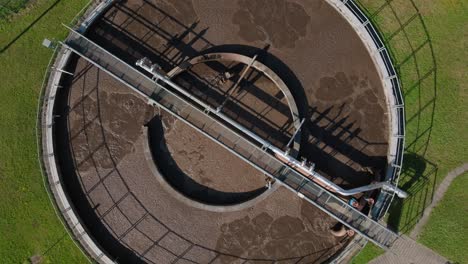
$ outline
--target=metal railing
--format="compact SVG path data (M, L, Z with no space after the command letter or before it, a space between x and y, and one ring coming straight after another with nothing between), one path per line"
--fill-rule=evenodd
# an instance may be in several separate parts
M80 34L73 30L63 45L115 78L142 96L148 99L148 103L155 104L219 144L240 158L267 175L275 179L288 189L296 193L302 198L315 205L320 209L381 247L387 249L399 236L360 212L343 200L328 191L308 178L295 171L266 150L265 146L254 144L228 125L223 123L210 114L210 111L196 107L190 98L184 98L167 88L161 85Z
M61 182L61 176L56 163L53 138L54 132L53 130L55 97L60 86L59 84L64 72L63 69L68 61L71 53L67 50L60 47L55 47L45 73L39 96L36 129L38 154L38 158L47 194L53 205L55 211L61 222L66 228L68 234L84 255L88 257L89 262L96 261L100 263L113 263L98 246L82 224L80 218L75 213ZM79 27L84 18L88 12L95 13L97 8L103 1L89 1L69 24L72 27ZM107 0L108 4L112 2ZM82 31L86 31L85 27Z
M97 9L95 8L104 1L98 1L90 0L73 18L67 25L70 27L79 29L78 28L82 25L81 24L86 18L85 14L91 10L91 12L93 12Z
M389 52L376 29L366 15L353 0L340 0L354 15L360 22L372 39L379 54L385 66L386 74L385 78L391 82L394 100L391 111L395 111L393 115L397 122L396 133L391 135L396 143L395 151L392 155L394 159L389 162L389 172L386 179L392 182L396 186L398 185L399 177L403 163L405 130L405 121L404 100L399 79L397 75L397 71L393 65ZM378 210L374 214L375 218L378 219L382 218L387 212L396 194L383 191L379 202L380 206L374 207Z

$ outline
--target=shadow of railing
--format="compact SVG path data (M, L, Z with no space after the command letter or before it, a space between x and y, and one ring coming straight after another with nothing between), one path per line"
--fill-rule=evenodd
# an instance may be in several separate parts
M117 162L112 155L105 133L98 136L94 135L88 135L87 131L91 123L103 126L99 111L96 116L87 116L87 122L81 123L81 129L76 130L73 135L68 134L69 124L62 124L62 142L66 151L66 144L73 146L73 142L78 136L87 138L91 145L86 146L89 152L86 156L77 160L72 150L63 153L61 162L66 166L74 166L67 169L64 174L77 180L66 180L69 191L76 206L82 208L80 214L83 218L86 225L96 235L95 239L119 262L134 262L138 259L150 262L156 262L149 255L157 253L174 259L175 263L179 258L194 263L205 263L189 258L190 254L195 251L211 256L211 260L226 258L246 263L249 259L227 254L201 246L185 238L165 225L157 215L151 213L130 189L117 166ZM113 53L119 54L124 60L133 65L136 59L146 56L155 56L157 62L167 70L177 65L191 52L191 42L184 42L184 37L188 34L196 34L199 41L204 41L203 32L196 32L197 21L188 26L174 22L181 27L179 33L164 37L165 44L157 49L122 26L112 22L111 11L91 29L91 38ZM99 179L93 186L84 186L83 178L80 174L80 167L86 163L92 164L93 169L97 172ZM99 93L97 82L95 89L84 94L77 103L60 113L62 121L67 118L70 111L78 111L85 106L84 100L92 93ZM314 254L319 254L319 258L324 258L337 248L324 248L306 255L288 259L294 262L299 262ZM107 162L113 166L106 172L101 174L102 169L94 159L97 152L106 153ZM108 204L94 202L93 194L107 196ZM147 25L147 29L151 31L150 35L162 32L158 24ZM334 131L339 128L346 132L348 128L338 121L330 119L332 123L335 122ZM252 87L249 91L264 101L269 99L258 93L258 88ZM84 78L90 69L86 67L83 71L76 75L72 82L77 78ZM108 187L112 181L118 182L120 187L116 190ZM182 250L174 250L168 240L179 244ZM265 259L251 259L270 263L274 263L279 260ZM124 3L116 3L116 9L125 10ZM164 19L171 21L176 19L164 13ZM112 219L119 219L119 225L113 224ZM145 8L156 8L144 2ZM136 19L137 13L133 11L131 19ZM189 50L181 55L180 49ZM206 41L204 47L210 47L210 43ZM304 91L298 89L294 92L298 94ZM292 84L287 87L302 87ZM138 238L139 242L132 240ZM302 108L307 108L307 103Z
M401 81L405 102L406 126L404 163L401 174L400 187L411 195L405 200L396 199L389 209L388 222L393 228L402 232L409 232L422 215L424 210L432 200L437 176L437 165L425 158L431 137L436 106L437 92L437 67L431 39L422 16L413 0L406 1L386 0L379 1L355 0L383 35L384 41L396 65L396 69Z
M426 207L430 205L435 191L435 186L437 179L437 174L438 170L436 165L420 156L414 153L407 153L405 156L405 162L402 171L400 183L400 187L410 195L405 199L395 198L389 210L388 217L388 224L396 229L400 232L405 233L409 232L416 224L421 217Z
M171 70L187 58L207 50L213 45L202 37L207 30L196 31L197 22L182 27L179 21L165 13L161 14L162 18L157 23L149 21L137 12L117 3L114 10L91 29L89 36L98 44L104 47L113 54L119 54L119 57L129 64L134 65L135 61L144 57L148 57L167 71ZM244 125L251 126L255 125L253 129L271 139L278 146L284 146L293 132L292 121L289 110L286 114L287 123L277 125L259 112L250 108L234 96L232 101L227 104L225 108L230 113L236 115L236 120L242 121ZM226 95L215 89L208 89L213 87L205 77L196 75L193 71L188 71L181 77L186 84L194 83L197 85L190 85L190 89L197 87L197 91L204 94L206 100L222 101ZM128 24L127 20L117 23L113 21L112 12L123 12L148 32L144 35L158 36L162 41L159 46L147 42L142 38L137 36L126 28ZM260 93L261 89L255 86L255 80L249 79L242 83L246 89L243 90L244 94L248 93L258 98L263 102L270 105L275 101L275 106L282 110L283 115L288 106L284 103L278 103L277 98ZM171 33L164 27L175 27L168 25L170 20L181 29ZM145 8L154 8L153 12L162 13L159 8L144 2ZM211 63L213 71L228 71L226 67L215 66ZM203 49L197 49L192 46L197 41L201 41ZM252 51L236 45L237 53L241 50L248 53ZM194 37L184 40L184 36L190 35ZM271 58L266 58L267 62L276 60ZM234 47L226 47L227 52ZM216 51L220 51L218 46Z
M133 66L135 61L144 57L148 57L154 62L158 63L164 71L169 71L186 59L197 54L202 50L213 46L214 45L203 37L207 29L200 30L196 29L199 21L194 21L188 26L166 12L152 3L145 0L140 6L135 9L128 8L124 2L116 2L111 10L97 23L91 27L89 37L94 40L97 44L104 47L114 54L119 54L119 58ZM141 8L150 10L154 17L159 18L158 22L153 22L138 12ZM140 30L146 31L145 36L138 36L127 27L131 23L136 23ZM123 22L114 22L117 13L123 14L128 17ZM195 48L196 42L201 42L201 48Z
M247 258L219 251L199 244L185 237L165 224L158 215L151 212L146 207L131 190L126 180L118 166L119 162L112 151L111 141L114 141L112 134L105 132L104 121L101 113L100 90L99 86L101 71L96 68L89 68L86 64L77 76L88 85L94 83L89 91L82 90L82 96L88 97L91 92L95 100L86 101L80 98L71 108L69 101L71 83L76 82L75 77L68 77L57 95L60 99L55 111L57 115L55 126L56 138L57 159L67 192L87 229L93 234L93 238L104 248L115 261L122 263L159 263L170 260L174 263L180 260L190 263L211 263L215 261L224 261L246 263L250 261L258 261L264 263L276 263L280 261L289 261L298 262L315 255L319 258L325 258L336 251L335 247L318 249L305 255L282 259L256 258ZM79 114L78 123L72 124L75 129L71 130L70 115ZM77 60L69 64L67 70L73 70ZM91 121L97 129L91 132L88 128ZM81 151L87 152L87 155L76 155ZM95 182L90 182L90 177L96 177ZM88 170L84 170L83 166L89 166ZM103 169L103 164L110 165Z
M278 147L283 148L290 138L293 132L293 126L292 117L286 102L282 102L270 94L260 93L261 89L256 85L256 81L248 76L239 84L242 89L232 95L230 101L224 106L223 111L226 115L262 137L268 140ZM191 69L173 78L179 85L194 95L200 98L214 108L218 107L226 98L225 92L211 82L208 78L197 73ZM255 97L261 102L254 105L249 105L243 101L243 97L247 95ZM235 79L240 73L240 69L226 68L220 72L215 71L218 75L225 71L233 73ZM275 110L275 115L269 115L269 111L275 106L279 106L280 109L286 109L286 111L280 112Z
M406 151L410 151L425 156L429 143L433 125L436 101L437 96L436 89L436 80L437 68L431 40L423 19L417 7L412 0L408 1L407 9L401 11L405 15L400 15L398 8L392 5L397 1L386 0L384 4L374 10L366 10L370 17L375 23L382 33L390 51L400 77L405 99L409 104L405 105L407 130L406 141ZM386 16L386 22L378 22L382 20L381 16ZM392 20L391 25L386 25L388 20Z
M94 165L96 165L92 155L105 145L104 141L93 147L93 149L88 156L82 158L82 160L77 160L74 153L74 139L71 139L69 117L70 113L84 109L84 104L85 100L83 99L72 108L69 104L70 89L65 88L57 91L57 101L54 111L58 116L55 121L54 127L55 137L55 149L59 155L57 157L58 171L63 180L66 193L72 202L74 209L77 211L81 221L94 239L114 258L134 263L143 263L133 252L117 241L109 233L106 227L106 223L102 221L95 210L101 206L100 204L91 204L86 200L87 192L82 185L80 172L77 168L81 167L83 161L92 160ZM69 87L77 79L67 75L62 81L63 87ZM83 119L83 128L78 131L75 135L85 135L90 122ZM99 175L101 183L115 171L115 168L104 175ZM75 68L77 64L76 56L67 66L68 70ZM77 75L79 79L84 78L91 68L85 67L81 74ZM91 91L97 92L96 88ZM91 187L91 192L95 189Z
M177 163L167 144L165 137L165 131L163 123L165 116L159 115L151 119L146 125L148 128L149 146L151 153L161 175L169 184L184 195L199 202L211 205L233 205L242 203L252 199L267 190L265 186L247 191L239 192L229 192L221 191L199 183L186 174L182 168Z
M153 6L144 2L144 8L154 8L154 13L162 13L158 16L157 22L150 21L124 5L116 4L114 12L123 12L145 30L144 36L158 37L161 41L158 46L153 43L146 42L144 37L138 37L128 29L128 21L120 22L115 22L112 15L106 15L104 19L92 29L90 36L97 43L120 57L129 64L133 64L138 58L147 57L169 71L181 62L178 58L183 58L206 52L236 52L253 56L255 52L262 53L260 61L280 75L282 79L290 89L298 105L300 116L310 115L317 110L308 109L308 104L305 98L303 87L291 71L277 59L266 51L256 48L239 45L225 45L215 47L203 37L206 29L196 32L197 22L182 27L180 21L172 17ZM329 147L334 147L334 151L330 154L324 152L322 148L313 147L313 154L309 155L311 161L321 164L332 164L327 160L335 156L352 155L346 158L334 159L333 165L321 167L322 171L346 185L353 186L363 185L375 179L375 175L362 171L362 167L368 167L374 174L381 168L385 167L384 157L373 157L363 154L366 148L372 145L386 143L372 143L364 141L356 135L344 136L349 133L343 123L327 117L328 121L335 124L326 131L322 127L312 124L314 132L323 130L322 134L327 134L324 138ZM291 117L283 124L276 124L267 118L262 111L255 111L234 97L226 106L228 115L237 120L245 126L250 128L277 146L282 147L286 143L293 132ZM189 70L180 78L189 85L188 89L196 89L196 94L204 97L205 101L211 101L216 104L224 100L225 94L211 85L210 81L194 72ZM249 79L242 83L246 88L242 91L254 96L272 108L279 109L284 115L289 107L284 103L278 103L278 99L271 96L267 96ZM221 73L231 69L217 65L210 65L211 69ZM180 29L171 34L169 30L165 29L171 21ZM192 46L194 39L203 42L202 49L197 49ZM362 149L357 149L348 143L357 141L361 140ZM189 34L194 35L193 39L183 39ZM340 130L340 136L330 136Z
M331 106L321 111L314 107L311 107L309 113L309 122L306 123L306 131L307 141L304 145L304 156L316 163L318 170L339 184L346 188L352 188L368 184L372 181L381 179L383 176L383 170L386 165L386 156L375 156L371 155L367 152L368 148L379 146L387 146L387 142L372 142L367 140L359 135L364 131L351 120L336 113L332 114L334 108L341 109L346 105L337 106Z

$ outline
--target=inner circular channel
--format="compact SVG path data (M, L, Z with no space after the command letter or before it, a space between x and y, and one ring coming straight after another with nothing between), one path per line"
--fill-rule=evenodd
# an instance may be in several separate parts
M215 206L239 205L248 201L259 200L269 194L268 189L277 187L267 176L220 145L197 131L182 121L161 110L162 112L149 123L149 135L153 157L162 177L170 187L192 201ZM244 55L219 53L215 58L205 55L187 61L184 68L176 68L169 72L172 80L191 93L215 108L222 106L222 112L255 133L279 147L285 148L299 123L297 109L284 83L267 67ZM298 142L294 141L290 145L297 153L299 146Z

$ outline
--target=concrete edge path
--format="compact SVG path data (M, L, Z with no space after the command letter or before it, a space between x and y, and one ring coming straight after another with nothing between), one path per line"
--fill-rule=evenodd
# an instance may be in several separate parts
M451 263L448 259L444 258L425 246L416 242L415 240L421 232L423 228L428 221L432 211L442 199L448 188L454 179L468 170L468 163L466 163L449 172L439 186L430 205L425 210L422 217L418 222L410 234L410 236L402 235L394 244L391 249L384 254L369 262L372 264L387 264L400 263L423 264L430 264Z
M386 253L369 262L371 264L393 264L397 263L402 264L443 264L450 263L448 259L444 258L425 246L416 242L416 241L405 235L402 235L393 245Z
M435 193L432 201L430 205L424 210L423 215L411 232L409 236L413 239L417 239L423 228L428 221L432 211L438 204L442 199L448 188L454 179L468 170L468 162L458 167L449 172L440 184Z

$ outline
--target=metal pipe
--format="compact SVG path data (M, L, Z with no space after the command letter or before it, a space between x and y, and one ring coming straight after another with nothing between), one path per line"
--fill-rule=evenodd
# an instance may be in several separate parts
M392 192L396 194L401 198L407 198L407 193L388 182L380 182L348 190L344 189L330 181L315 171L311 167L307 167L287 153L274 146L269 142L265 140L222 113L213 108L188 92L169 79L169 77L162 75L159 71L155 71L153 66L147 58L142 58L136 62L136 65L141 67L154 75L155 78L161 80L201 106L205 110L217 116L253 139L262 146L262 148L270 150L278 160L287 165L305 177L310 179L328 190L344 196L348 196L363 192L381 188L384 190Z
M276 157L294 169L299 173L310 179L323 187L328 190L339 194L344 196L348 196L363 192L381 188L387 191L393 192L401 198L407 198L407 193L403 191L397 187L388 182L380 182L367 185L347 190L346 190L332 182L327 179L315 171L310 169L306 166L302 165L302 163L298 161L294 158L284 152L280 151L281 150L270 148L275 154Z

